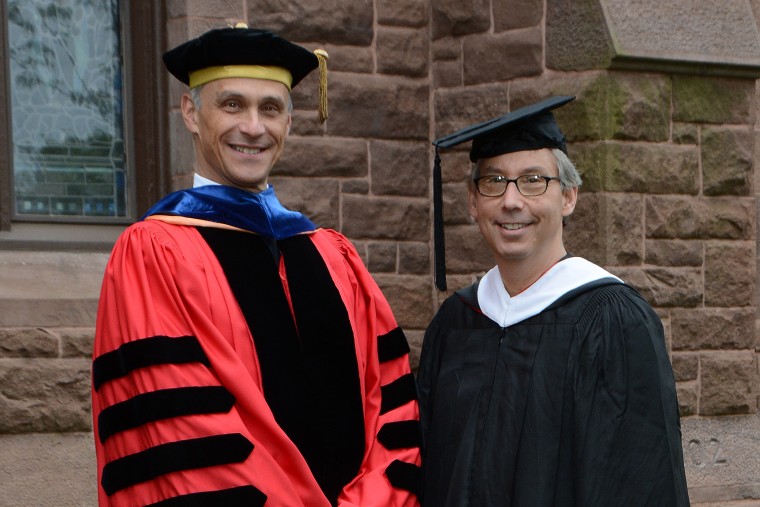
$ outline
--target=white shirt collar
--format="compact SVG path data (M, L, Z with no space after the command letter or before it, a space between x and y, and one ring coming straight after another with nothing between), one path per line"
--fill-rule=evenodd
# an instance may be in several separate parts
M498 267L492 268L480 281L477 294L479 307L484 314L502 327L507 327L538 314L566 293L587 283L609 277L623 283L620 279L598 266L580 257L571 257L556 264L526 290L513 297L509 295L504 286Z
M193 188L209 185L221 185L221 184L209 179L202 176L194 172L193 179ZM269 186L267 183L267 189Z
M201 186L212 185L221 185L216 182L202 176L194 172L193 181L193 188Z

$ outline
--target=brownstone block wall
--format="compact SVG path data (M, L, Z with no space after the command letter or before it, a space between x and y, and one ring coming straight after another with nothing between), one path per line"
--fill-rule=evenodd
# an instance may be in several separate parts
M749 38L742 30L736 52L684 63L662 36L663 51L634 56L614 44L630 44L630 33L619 39L611 37L617 17L602 7L635 5L616 0L165 0L169 48L208 29L241 21L273 30L312 49L328 50L330 119L319 125L316 113L316 76L310 76L294 90L294 120L286 150L271 179L285 205L305 212L321 226L341 230L352 240L390 302L411 342L415 364L425 328L446 294L437 293L432 282L431 139L553 94L575 95L578 99L555 113L569 140L569 152L584 177L577 207L566 228L566 247L623 277L646 297L663 320L676 379L681 413L692 440L684 443L693 497L702 502L760 497L755 451L744 444L758 440L744 422L758 417L757 196L757 117L759 61L749 70L743 65ZM89 432L89 361L99 278L104 260L98 257L96 276L90 266L73 266L45 257L43 265L57 273L62 288L81 287L80 293L31 298L13 291L28 284L0 271L0 281L12 280L0 290L0 435ZM493 262L467 212L465 182L470 168L464 148L442 153L449 285L451 291L470 283L492 266ZM190 185L194 154L178 108L183 86L170 79L166 113L173 187ZM678 2L635 2L645 10L660 8L683 24ZM737 12L756 1L719 3ZM739 25L754 14L731 17ZM25 262L13 257L7 265L20 266ZM699 458L707 448L715 460ZM723 27L722 38L735 33Z

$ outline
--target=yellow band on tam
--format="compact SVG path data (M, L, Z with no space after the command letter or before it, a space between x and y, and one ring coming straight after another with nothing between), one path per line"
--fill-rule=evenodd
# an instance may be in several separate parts
M271 80L283 83L290 91L292 82L292 76L289 70L282 67L272 66L248 65L229 65L227 66L217 66L209 67L193 71L189 73L189 87L193 88L217 79L238 77L264 79Z

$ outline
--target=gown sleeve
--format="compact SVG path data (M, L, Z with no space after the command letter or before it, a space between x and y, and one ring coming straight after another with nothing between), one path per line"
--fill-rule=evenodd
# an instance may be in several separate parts
M683 462L680 426L673 374L665 346L663 330L659 317L639 295L629 288L605 292L597 309L581 321L578 331L582 340L574 382L574 436L575 504L592 507L639 506L685 507L689 505Z
M111 255L102 284L94 344L92 401L97 462L99 506L249 505L273 507L310 505L330 507L296 448L276 424L263 396L251 336L221 272L194 228L165 225L154 222L140 222L130 227L119 239Z
M334 231L324 230L325 234L316 236L314 240L325 256L334 278L348 309L350 318L355 330L358 362L360 366L364 403L365 437L365 454L357 477L344 488L338 499L338 507L413 507L418 505L418 494L421 481L420 456L421 437L416 385L409 363L409 347L403 332L398 325L384 296L362 262L354 247L345 237ZM327 253L331 250L338 252L338 258L332 258Z

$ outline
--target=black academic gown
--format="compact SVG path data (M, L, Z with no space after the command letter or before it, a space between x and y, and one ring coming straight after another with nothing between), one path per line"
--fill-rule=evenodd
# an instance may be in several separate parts
M610 279L594 281L570 292L536 315L504 329L479 311L476 284L447 298L425 334L418 377L425 443L423 507L540 507L689 506L674 380L659 317L634 289Z

